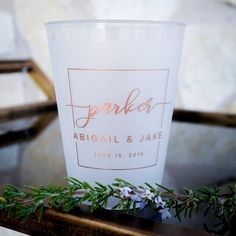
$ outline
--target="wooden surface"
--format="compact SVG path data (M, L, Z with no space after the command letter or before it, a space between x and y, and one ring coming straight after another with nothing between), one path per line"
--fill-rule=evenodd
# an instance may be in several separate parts
M37 65L33 60L29 60L28 62L30 66L29 65L29 70L28 72L29 74L39 87L42 89L49 99L55 101L55 94L54 87L50 81L40 68Z
M36 83L39 87L45 94L48 98L48 101L42 102L36 102L32 104L28 104L6 108L0 109L0 122L12 120L21 118L31 116L38 114L38 112L42 112L47 111L49 105L56 105L54 87L53 85L44 73L40 69L35 63L34 61L30 60L23 60L21 61L0 61L0 73L11 73L16 72L27 71L29 75Z
M6 122L35 116L39 117L32 127L26 128L22 128L20 127L17 131L7 130L8 131L0 136L0 146L5 146L16 142L20 142L27 141L35 137L55 118L57 114L55 113L56 109L56 105L54 89L53 85L47 77L42 71L36 64L33 60L12 60L10 61L0 61L0 73L8 73L21 72L23 71L28 72L29 76L33 79L38 86L44 93L47 96L48 100L44 102L36 102L31 104L27 104L5 108L0 108L0 119L1 125L5 124L2 122Z
M27 60L1 60L0 63L0 73L8 73L19 72L25 69L27 70L30 67L31 61Z
M209 112L193 111L179 109L175 109L174 111L173 118L174 121L185 122L198 124L202 124L218 126L232 127L236 127L236 114L218 113Z
M27 141L29 141L35 138L56 118L56 114L54 113L47 113L49 114L45 114L38 119L34 124L34 125L28 128L17 131L11 132L7 132L6 134L2 135L0 135L0 147L5 147L3 146L11 145L15 143L21 143Z
M89 213L86 207L83 209L79 209L75 212L69 214L65 214L57 210L47 209L44 214L42 221L38 224L36 215L32 217L27 221L22 223L21 221L14 219L7 219L5 212L0 212L0 225L15 230L32 235L54 236L59 235L65 236L84 235L132 235L136 236L143 235L152 235L161 236L165 235L182 236L207 236L207 233L193 230L183 227L179 227L156 221L136 217L118 212L103 210L99 210L93 213Z
M37 103L37 105L33 104L24 105L24 106L15 107L14 109L4 108L0 109L0 122L2 122L20 119L23 118L25 118L43 114L57 111L57 108L56 103L53 99L52 101L42 102Z

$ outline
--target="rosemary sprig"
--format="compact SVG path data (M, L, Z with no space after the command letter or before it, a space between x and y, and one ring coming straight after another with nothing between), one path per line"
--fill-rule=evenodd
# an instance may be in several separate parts
M44 186L26 186L22 189L16 187L12 185L7 185L3 190L0 196L0 210L6 210L9 217L16 217L25 220L35 212L39 212L39 221L41 220L45 207L54 208L67 212L80 205L86 202L91 204L91 212L102 207L106 208L110 197L117 198L117 204L112 209L118 209L127 212L133 210L133 214L137 208L142 209L149 207L153 210L157 212L157 217L162 220L170 218L171 214L169 209L175 212L175 216L180 220L184 217L191 217L193 213L198 212L200 207L206 207L205 215L209 215L214 223L214 229L210 229L205 225L206 231L216 233L225 234L233 231L234 226L233 222L236 218L236 185L229 185L227 194L221 193L219 187L215 186L211 189L204 186L199 188L194 191L184 187L184 194L178 194L173 190L158 184L154 187L148 183L137 187L130 183L120 178L115 179L114 183L110 185L104 185L96 181L93 186L84 181L69 177L69 186L58 186L51 184Z

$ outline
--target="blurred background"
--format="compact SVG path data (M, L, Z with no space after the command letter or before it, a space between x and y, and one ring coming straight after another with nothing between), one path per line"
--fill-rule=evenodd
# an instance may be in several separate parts
M180 21L187 24L183 50L182 61L175 107L182 109L236 114L236 0L116 0L0 0L0 60L15 60L32 58L52 81L52 71L49 58L49 53L45 28L45 23L49 21L73 19L117 19L162 20ZM226 183L236 177L236 130L232 128L174 122L172 126L171 135L163 184L176 188L179 192L184 185L194 188L200 185L210 186L216 183ZM51 182L58 184L65 184L63 178L66 174L58 120L56 118L35 140L26 143L10 145L0 148L0 179L1 185L11 182L18 185L27 184L44 184ZM45 101L45 96L40 92L32 92L37 90L34 84L25 79L26 75L14 75L11 79L9 74L0 74L0 109L9 106L27 101ZM191 221L191 226L200 227L197 221ZM23 98L19 99L23 92Z

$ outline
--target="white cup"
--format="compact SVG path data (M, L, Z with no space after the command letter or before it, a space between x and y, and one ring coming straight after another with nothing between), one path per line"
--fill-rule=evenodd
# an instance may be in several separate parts
M50 52L54 76L56 93L63 144L68 177L72 176L89 182L100 181L105 184L110 184L117 176L138 185L144 182L155 183L161 183L165 161L177 82L185 24L170 22L145 21L101 20L98 21L72 21L52 22L47 24L47 29Z

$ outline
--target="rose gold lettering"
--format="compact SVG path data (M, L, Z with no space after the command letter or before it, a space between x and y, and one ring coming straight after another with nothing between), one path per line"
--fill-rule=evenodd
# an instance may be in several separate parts
M80 140L84 141L83 140L85 139L84 134L80 133L79 137L80 135Z
M73 138L77 140L78 140L78 137L76 133L75 132Z
M97 138L96 135L92 135L91 138L91 139L93 142L97 142Z
M73 108L77 108L81 110L85 110L85 111L87 115L86 116L82 116L76 119L76 126L79 128L85 128L93 118L94 120L96 116L98 114L110 115L108 114L118 115L123 113L124 115L128 115L128 113L135 112L143 112L148 114L149 113L158 105L169 104L167 103L154 103L153 101L153 97L149 97L146 101L142 102L137 101L140 96L141 90L138 88L134 88L128 95L125 101L123 106L115 103L114 104L107 102L100 106L96 105L79 106L77 105L66 105L69 106L73 106Z
M116 143L120 143L117 139L116 135L114 138L114 142Z
M106 139L103 135L100 139L100 142L105 143L108 141Z
M139 141L142 142L147 142L151 141L158 140L162 139L162 132L158 132L150 134L145 134L141 135L141 137Z

